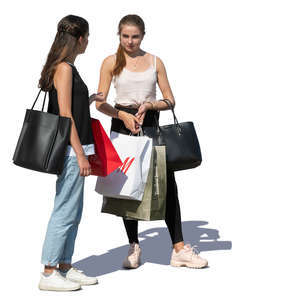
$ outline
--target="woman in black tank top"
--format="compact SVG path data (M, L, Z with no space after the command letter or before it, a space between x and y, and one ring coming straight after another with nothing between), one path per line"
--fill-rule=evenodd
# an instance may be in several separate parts
M88 89L79 74L75 66L69 62L66 62L71 66L72 72L72 90L71 107L71 111L75 124L76 129L81 143L83 145L93 144L94 143L93 139L90 114ZM50 113L59 114L59 108L56 87L55 89L54 84L49 92L49 97L48 112Z
M89 27L87 21L79 16L68 15L59 22L55 39L49 53L38 85L45 91L49 91L49 99L48 112L71 118L72 122L70 140L64 163L64 167L56 182L56 194L54 202L54 208L49 221L43 248L41 261L44 266L44 271L41 275L39 286L40 290L68 291L80 289L81 285L97 284L97 278L87 276L73 267L71 263L78 228L81 218L83 205L84 183L85 176L90 175L90 165L87 158L88 155L94 154L93 139L89 106L93 100L97 100L95 95L89 98L87 87L81 78L74 64L77 55L84 53L88 43ZM59 269L55 268L59 263Z

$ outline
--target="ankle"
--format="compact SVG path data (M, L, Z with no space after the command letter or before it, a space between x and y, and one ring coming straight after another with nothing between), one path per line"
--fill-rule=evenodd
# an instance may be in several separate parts
M139 242L133 241L135 242L131 242L129 243L130 245L134 244L138 244L139 246Z
M65 272L69 271L72 267L72 265L70 264L60 263L59 266L59 270L63 272Z
M54 270L58 269L55 267L57 266L45 266L44 269L44 273L47 274L52 274Z
M184 242L177 242L179 243L175 243L173 246L173 248L177 254L179 252L184 248Z

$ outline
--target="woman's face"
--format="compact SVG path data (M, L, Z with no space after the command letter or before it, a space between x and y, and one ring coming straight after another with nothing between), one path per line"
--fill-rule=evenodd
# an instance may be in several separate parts
M123 25L121 29L120 36L120 42L125 51L129 53L133 53L137 52L140 48L140 45L143 39L143 35L138 27L133 25Z
M87 33L86 33L84 37L80 37L78 41L79 43L79 52L80 54L84 53L87 47L88 43L89 32Z

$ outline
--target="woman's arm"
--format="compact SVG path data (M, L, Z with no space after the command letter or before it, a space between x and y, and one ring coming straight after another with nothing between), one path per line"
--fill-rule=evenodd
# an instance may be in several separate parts
M139 132L138 126L140 121L134 116L130 114L123 111L119 111L106 102L108 93L110 88L113 75L112 76L112 71L115 64L115 58L112 54L104 60L101 67L100 72L100 76L98 88L98 93L102 92L103 102L95 102L96 109L105 114L111 117L119 119L123 121L125 125L131 132L135 134Z
M103 60L103 62L100 71L100 75L98 87L98 93L102 92L103 102L97 102L95 103L96 107L96 109L111 117L116 118L118 118L118 110L114 108L105 101L107 101L107 97L109 92L112 79L112 65L114 62L114 56L110 56Z
M157 79L160 90L164 99L169 99L172 104L174 108L175 105L175 100L169 83L167 75L166 69L161 59L157 57ZM169 109L168 105L164 102L162 101L158 101L152 104L154 104L154 109L157 110L164 110Z
M54 75L54 85L57 91L58 102L59 110L59 114L62 116L71 118L72 123L71 130L70 138L70 142L76 154L76 155L80 169L80 176L88 176L90 173L90 166L85 156L78 134L72 114L71 108L72 90L72 68L66 63L60 63L57 67L56 71Z

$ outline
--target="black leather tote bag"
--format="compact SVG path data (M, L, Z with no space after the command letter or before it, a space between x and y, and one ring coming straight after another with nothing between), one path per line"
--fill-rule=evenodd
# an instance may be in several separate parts
M169 125L159 126L158 119L156 118L156 127L144 127L143 130L144 135L148 136L153 138L153 145L166 145L166 151L167 167L169 170L176 171L189 169L194 168L200 165L202 161L201 151L197 135L194 126L193 122L188 122L178 123L174 110L173 106L169 100L165 99L161 101L166 102L172 111L174 120L174 124Z
M15 151L13 158L13 161L16 165L33 170L58 175L62 172L64 163L64 158L70 137L71 125L71 119L69 118L49 113L43 111L47 92L45 92L42 111L34 110L33 109L38 98L42 90L40 90L31 109L27 109L23 125Z

